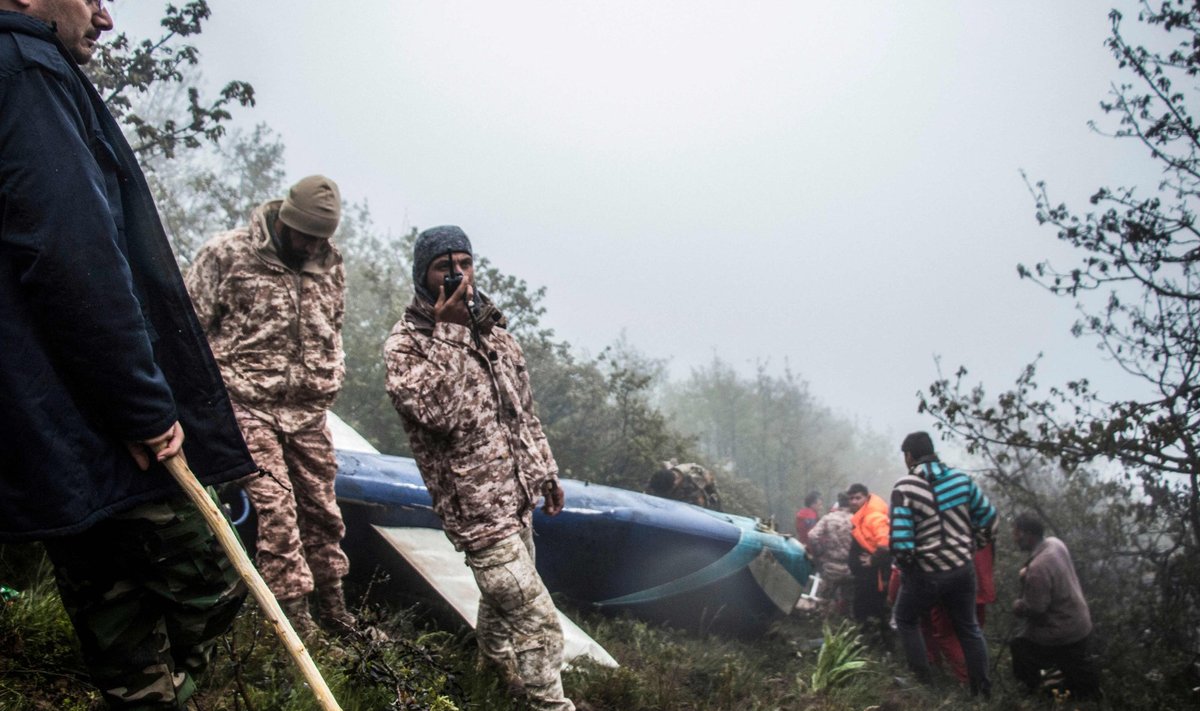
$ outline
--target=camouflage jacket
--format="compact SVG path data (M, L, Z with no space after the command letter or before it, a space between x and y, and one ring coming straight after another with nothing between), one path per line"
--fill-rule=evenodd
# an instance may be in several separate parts
M332 244L322 258L306 262L298 271L284 265L272 243L270 226L274 221L281 202L273 200L254 210L250 225L214 236L198 253L185 281L234 403L287 431L296 431L324 413L332 405L342 385L345 371L341 331L343 323L345 278L341 255Z
M671 461L668 468L675 476L675 483L671 490L657 494L669 498L714 510L720 510L720 497L717 489L715 476L707 469L697 463L681 463L677 464Z
M557 478L557 466L537 416L523 353L514 338L504 329L502 316L487 302L480 330L480 348L474 344L470 328L450 323L433 323L432 307L416 297L386 340L387 390L408 434L413 453L449 539L461 550L478 551L530 525L532 512L546 482Z
M823 576L832 581L848 578L850 574L848 564L852 538L851 512L847 509L838 509L828 513L819 520L809 532L809 541L806 548L811 558L819 559Z

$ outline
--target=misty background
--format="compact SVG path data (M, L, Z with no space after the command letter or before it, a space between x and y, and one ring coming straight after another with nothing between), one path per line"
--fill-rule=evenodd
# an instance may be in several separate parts
M1016 265L1059 255L1051 230L1038 228L1021 170L1048 183L1054 196L1080 206L1097 185L1125 181L1146 153L1089 131L1112 79L1112 59L1102 44L1110 25L1103 7L1087 1L1061 2L836 4L801 2L407 3L367 0L346 7L292 2L212 0L213 16L196 39L206 78L247 80L255 86L258 105L233 122L268 124L285 142L288 181L319 171L337 179L347 200L367 200L377 226L396 232L448 223L460 224L497 267L547 289L545 325L593 354L620 336L682 377L717 356L748 372L761 362L777 373L787 364L835 411L897 438L930 424L916 413L914 393L936 378L935 355L949 371L964 363L980 380L1008 382L1040 352L1047 381L1087 374L1103 385L1107 375L1091 344L1071 338L1072 306L1016 279ZM123 0L112 7L119 31L150 34L160 15L160 3Z

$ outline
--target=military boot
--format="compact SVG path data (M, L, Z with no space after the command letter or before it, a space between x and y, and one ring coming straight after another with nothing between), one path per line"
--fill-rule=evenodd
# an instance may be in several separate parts
M347 608L342 582L338 580L321 586L317 590L317 617L333 633L343 637L359 628L359 621Z
M298 636L307 643L320 636L320 630L310 613L306 595L301 597L278 601L280 606Z

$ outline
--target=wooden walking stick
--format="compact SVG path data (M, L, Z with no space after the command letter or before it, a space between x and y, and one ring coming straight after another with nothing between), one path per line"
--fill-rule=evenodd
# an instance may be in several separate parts
M230 525L188 466L182 456L177 455L166 459L162 462L200 511L211 529L239 573L297 665L325 711L341 711L341 708L324 680L305 646L287 619L274 596L252 564Z

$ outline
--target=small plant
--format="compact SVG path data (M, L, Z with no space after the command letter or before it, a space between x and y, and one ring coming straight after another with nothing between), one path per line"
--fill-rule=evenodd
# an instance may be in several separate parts
M867 666L868 662L866 649L856 627L848 621L844 621L834 630L826 623L823 627L823 643L819 652L816 667L812 674L810 688L813 692L820 692L845 686L849 680Z

